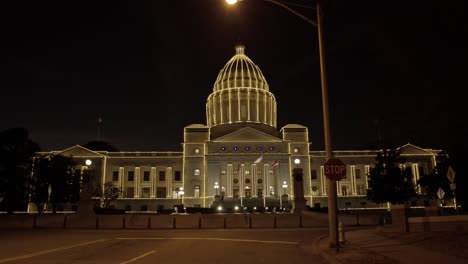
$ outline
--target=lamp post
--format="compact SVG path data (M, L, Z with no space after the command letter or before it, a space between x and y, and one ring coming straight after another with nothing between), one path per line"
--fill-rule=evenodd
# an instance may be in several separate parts
M214 186L215 192L215 196L218 196L219 183L217 182L215 182Z
M180 204L184 204L183 203L184 187L179 187L177 192L180 199Z
M286 189L288 186L286 181L283 181L283 182L282 186L283 190L282 194L280 190L280 210L284 209L283 208L282 203L282 198L283 194L286 194Z
M279 6L287 10L317 28L318 34L319 55L320 61L321 90L322 94L322 110L323 114L324 136L326 156L326 161L332 158L331 138L329 117L327 83L326 75L325 58L322 22L322 12L320 4L320 0L316 0L315 10L316 10L317 21L310 20L310 19L281 2L277 0L263 0ZM339 249L338 237L337 206L337 200L336 181L327 179L328 202L329 230L329 235L330 241L329 246L333 248ZM231 5L243 0L226 0L227 3Z

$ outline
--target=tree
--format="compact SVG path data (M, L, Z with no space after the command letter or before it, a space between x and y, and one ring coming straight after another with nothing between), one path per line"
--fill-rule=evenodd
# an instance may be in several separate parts
M448 169L450 165L449 155L448 155L447 151L443 151L437 154L436 161L436 165L430 173L426 175L422 175L418 183L422 187L424 195L426 195L428 199L438 199L437 192L441 187L445 193L444 198L453 198L453 195L449 185L450 183L447 177L446 177Z
M114 185L114 183L109 181L109 182L104 183L104 190L103 192L100 186L96 187L96 194L101 200L101 208L109 208L112 202L122 195L122 190Z
M31 202L35 202L39 210L44 203L51 203L54 214L58 203L75 203L79 201L80 187L80 181L81 171L75 168L76 164L75 160L71 157L67 157L62 155L50 155L48 156L36 157L32 180ZM49 184L51 188L50 197L48 192Z
M413 197L416 197L415 187L412 181L410 173L406 170L402 169L400 165L405 163L405 159L401 157L399 151L394 148L389 149L384 149L377 155L375 167L370 170L369 177L369 188L367 192L367 198L377 203L391 202L392 203L404 203L408 201Z
M40 150L39 146L29 138L29 134L26 128L11 128L1 132L0 133L0 209L8 211L6 212L11 213L15 210L25 210L29 193L27 183L31 173L32 161L36 152Z

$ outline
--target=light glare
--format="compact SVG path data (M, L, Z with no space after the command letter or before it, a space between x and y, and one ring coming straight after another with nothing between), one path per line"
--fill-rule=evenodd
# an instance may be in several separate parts
M226 0L227 3L231 5L235 4L239 1L237 0Z

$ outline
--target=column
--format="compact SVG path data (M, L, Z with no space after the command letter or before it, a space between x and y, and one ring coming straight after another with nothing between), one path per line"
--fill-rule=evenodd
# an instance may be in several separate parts
M150 196L151 198L155 198L156 196L156 181L156 167L151 167L150 170L150 183L151 187L150 192Z
M172 198L172 192L173 194L172 185L172 167L167 167L166 170L166 179L165 177L166 183L166 190L167 188L166 197L168 198Z
M370 173L370 165L365 165L365 181L366 191L368 188L368 176Z
M327 188L326 184L327 180L324 174L324 166L320 166L320 171L321 187L321 191L322 195L327 195Z
M263 193L265 197L270 197L270 192L269 188L270 184L270 177L269 164L264 164L263 173L264 177L263 186Z
M119 167L119 177L118 186L121 190L120 195L119 193L119 197L123 197L124 191L125 193L124 184L124 171L125 173L124 167Z
M227 194L226 192L227 197L232 198L233 194L233 165L231 164L227 164L227 180L226 178L227 184L226 182L227 188Z
M134 170L135 175L134 176L134 198L139 198L140 196L140 167L135 167Z
M252 191L252 197L257 197L257 190L258 186L257 179L258 179L257 172L257 164L252 164L251 168L252 174L252 188L251 193Z
M244 186L245 178L245 164L241 164L240 169L238 173L240 180L239 188L240 196L238 197L245 197L245 184Z
M419 167L417 163L413 163L412 165L413 181L415 188L416 186L416 191L419 195L421 192L421 190L419 184L418 186L419 177L420 179L419 171Z
M341 181L337 181L337 195L342 196Z
M351 165L350 168L351 185L351 189L352 195L356 195L357 194L356 189L355 167L355 165Z

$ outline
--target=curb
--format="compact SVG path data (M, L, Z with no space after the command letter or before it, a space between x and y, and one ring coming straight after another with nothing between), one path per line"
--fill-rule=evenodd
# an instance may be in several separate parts
M329 253L325 251L327 250L323 250L320 248L320 244L322 240L328 238L328 235L324 235L315 239L313 243L313 249L314 253L321 254L319 255L329 263L334 264L338 264L342 263L338 261L332 254L327 254Z

